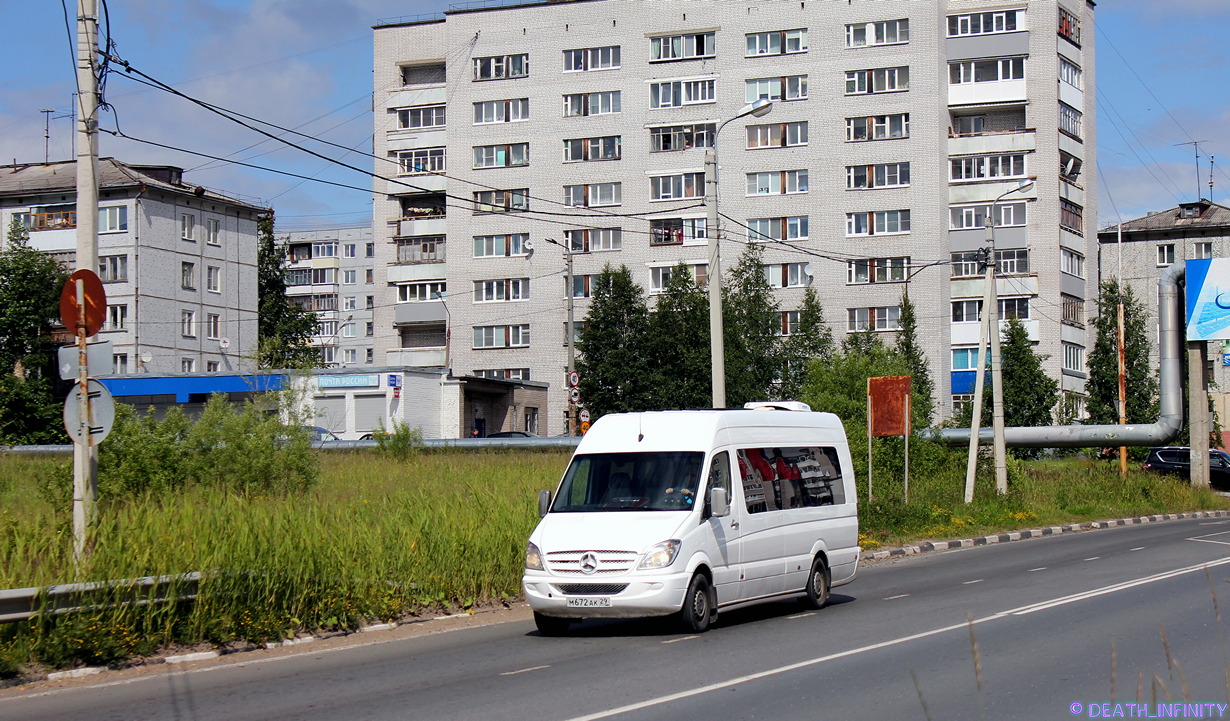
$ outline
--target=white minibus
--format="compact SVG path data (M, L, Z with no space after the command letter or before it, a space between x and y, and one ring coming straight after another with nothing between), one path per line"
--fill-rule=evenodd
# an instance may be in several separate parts
M544 491L540 500L541 520L527 542L523 588L541 634L558 635L580 618L645 617L676 614L690 632L705 632L721 610L797 596L813 609L825 605L831 588L853 581L859 559L857 506L853 466L842 422L833 414L812 412L804 403L750 403L746 409L669 411L604 415L581 440L553 498Z

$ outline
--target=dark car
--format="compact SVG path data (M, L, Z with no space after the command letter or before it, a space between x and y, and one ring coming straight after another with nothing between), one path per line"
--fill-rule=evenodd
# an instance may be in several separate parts
M537 435L524 431L517 431L504 431L492 433L485 436L488 438L537 438Z
M1190 477L1190 447L1156 447L1151 449L1142 467L1147 470L1180 475L1184 477ZM1230 490L1230 455L1223 451L1210 448L1209 469L1210 484L1213 489L1223 491Z

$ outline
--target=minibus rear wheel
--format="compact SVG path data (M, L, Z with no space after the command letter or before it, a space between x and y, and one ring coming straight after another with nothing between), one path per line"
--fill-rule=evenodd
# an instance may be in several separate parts
M566 632L571 622L569 619L544 615L536 611L533 614L537 629L542 636L561 636Z
M805 606L812 609L821 609L826 605L829 598L830 584L829 570L822 556L817 556L813 562L805 589L806 594L803 600Z
M706 632L715 616L715 612L710 584L706 576L701 573L696 573L693 577L689 585L680 614L681 619L685 627L690 631L696 633Z

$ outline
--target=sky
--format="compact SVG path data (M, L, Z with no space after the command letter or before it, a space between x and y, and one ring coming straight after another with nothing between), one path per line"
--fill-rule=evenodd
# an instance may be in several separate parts
M435 0L107 0L112 52L137 70L189 96L335 144L327 145L291 138L326 155L371 171L372 26L385 20L443 12L451 3ZM1103 227L1201 197L1230 203L1230 45L1230 0L1101 0L1096 11L1096 27L1081 30L1096 33L1097 132L1099 188L1098 226ZM370 178L270 140L183 99L142 84L113 64L106 86L102 128L121 131L129 138L101 135L100 153L134 163L179 165L186 170L186 181L276 209L278 231L368 225L371 218ZM9 29L0 50L0 67L8 68L0 88L0 163L70 159L74 151L70 114L75 86L74 52L62 3L55 0L0 0L0 25ZM336 183L332 185L236 165L128 139L135 138ZM75 0L66 1L75 33ZM1215 159L1210 191L1209 156Z

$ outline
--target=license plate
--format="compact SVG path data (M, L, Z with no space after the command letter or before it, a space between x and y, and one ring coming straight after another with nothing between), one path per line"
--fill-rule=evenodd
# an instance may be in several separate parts
M611 601L609 597L577 597L567 599L567 605L570 607L595 608L603 608L610 607Z

